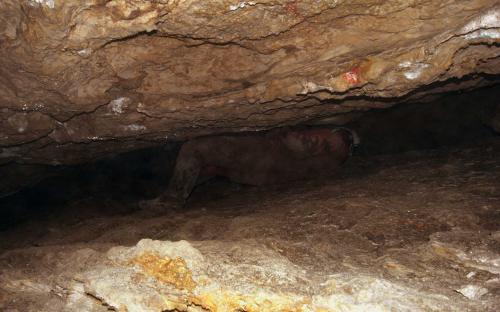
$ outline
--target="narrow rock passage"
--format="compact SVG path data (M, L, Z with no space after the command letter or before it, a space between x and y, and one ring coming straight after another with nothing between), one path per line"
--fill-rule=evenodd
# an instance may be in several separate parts
M42 220L28 220L0 233L0 310L5 311L214 311L498 311L500 299L500 141L496 138L473 145L409 152L403 154L352 158L338 178L325 181L308 181L265 188L239 186L223 181L214 181L201 186L195 191L185 211L152 215L136 209L138 204L88 199L73 203L62 212L55 211Z

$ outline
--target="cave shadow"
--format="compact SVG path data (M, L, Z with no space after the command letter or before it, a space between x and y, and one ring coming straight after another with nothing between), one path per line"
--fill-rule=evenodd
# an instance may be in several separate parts
M356 130L361 135L362 141L358 154L348 161L340 171L329 179L313 179L306 181L298 181L271 186L257 187L237 184L222 178L213 179L197 187L188 203L188 209L197 209L204 206L208 202L213 202L210 209L216 209L216 202L236 197L244 193L281 193L286 190L300 190L304 183L317 187L346 178L360 179L391 167L420 160L420 151L441 149L435 153L448 153L450 149L442 148L449 146L467 147L480 141L498 137L487 124L487 120L493 113L500 92L498 86L493 86L466 93L458 92L448 93L437 102L423 103L415 102L386 109L367 112L360 118L345 125ZM111 158L81 165L58 168L58 174L45 179L38 183L8 197L0 198L0 232L28 219L46 220L74 205L76 211L72 212L83 218L88 217L131 214L138 210L137 201L154 198L166 189L181 143L177 143L125 153ZM386 155L398 154L402 157L389 157L392 161L387 161ZM101 205L92 205L98 201Z

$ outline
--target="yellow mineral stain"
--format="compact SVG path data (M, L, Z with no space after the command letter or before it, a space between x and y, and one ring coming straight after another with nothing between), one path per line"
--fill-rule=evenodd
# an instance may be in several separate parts
M286 296L279 296L273 295L268 298L257 295L245 295L229 292L223 292L219 293L205 293L198 296L189 298L189 301L195 305L199 306L208 311L213 312L231 312L235 311L256 312L294 312L311 311L306 309L306 305L310 303L310 300L299 300L293 299Z
M196 285L192 277L192 273L187 266L185 260L179 257L173 259L166 257L160 257L156 254L152 253L145 253L131 260L131 264L136 264L140 266L144 272L158 280L158 281L172 285L178 289L183 289L191 291L195 289Z

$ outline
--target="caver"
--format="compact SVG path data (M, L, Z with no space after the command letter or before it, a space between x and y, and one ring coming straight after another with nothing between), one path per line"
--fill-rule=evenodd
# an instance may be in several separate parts
M191 193L197 182L215 176L223 176L234 182L251 185L264 185L331 175L347 160L360 140L355 132L347 128L308 128L296 130L284 129L272 131L264 135L259 134L232 136L218 136L198 138L186 142L182 147L177 158L175 168L167 190L158 200L167 202L174 201L182 205Z

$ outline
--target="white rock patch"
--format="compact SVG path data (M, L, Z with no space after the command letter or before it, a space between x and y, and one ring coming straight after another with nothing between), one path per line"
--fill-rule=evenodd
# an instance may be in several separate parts
M474 271L469 272L466 276L468 279L469 279L473 278L476 274L476 272Z
M485 38L494 39L500 39L500 30L492 29L482 29L475 31L464 36L464 38L469 39Z
M412 63L408 61L406 61L399 64L399 67L409 69L403 73L405 77L409 80L414 80L421 76L421 75L425 69L429 67L431 65L424 63Z
M485 38L491 38L496 39L500 38L500 31L492 28L500 28L500 10L497 8L495 8L478 17L477 17L465 25L461 31L462 34L464 34L466 39Z
M92 49L88 48L84 48L86 49L82 49L78 51L77 50L77 54L81 56L82 57L87 57L91 55L92 53Z
M229 8L230 11L233 11L244 8L247 6L252 6L256 5L256 2L252 1L248 1L250 2L241 2L237 4L234 5L230 5Z
M127 97L120 97L116 99L111 101L108 106L108 109L114 114L122 114L128 106L131 101L131 99Z
M143 131L147 129L144 125L135 124L131 124L129 125L128 125L124 127L126 130L135 131Z
M486 13L476 18L471 21L463 28L463 32L470 32L478 29L485 28L489 28L500 27L500 10L496 9L492 9Z
M467 298L471 300L477 300L479 299L489 291L485 288L480 286L474 285L467 285L457 290L455 290Z
M31 5L35 5L37 4L45 6L49 8L54 9L55 7L55 0L30 0Z

